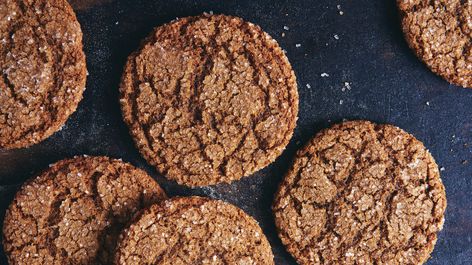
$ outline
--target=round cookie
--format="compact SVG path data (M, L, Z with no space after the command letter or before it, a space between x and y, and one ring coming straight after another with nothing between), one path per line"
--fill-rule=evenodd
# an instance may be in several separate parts
M163 203L154 205L140 213L128 228L124 230L117 248L115 259L115 264L231 264L274 264L271 248L265 236L255 220L233 205L221 201L198 197L181 197L168 200Z
M438 168L433 158L420 141L399 128L389 125L378 125L365 121L353 121L336 125L319 133L302 149L298 152L293 164L281 185L274 201L273 208L279 236L288 250L300 264L421 264L427 260L434 247L438 232L442 229L446 204L445 190L440 178Z
M409 45L415 52L420 59L424 61L431 70L451 83L472 89L472 24L471 20L472 10L472 5L470 1L454 0L397 0L400 11L402 23L402 27Z
M80 26L72 9L66 0L2 0L0 4L0 70L1 74L0 83L0 149L6 149L27 147L45 139L61 128L69 117L76 109L84 91L86 78L86 67L85 56L82 49L82 34Z
M129 221L135 213L143 208L167 198L165 193L154 180L143 171L119 160L110 159L105 157L78 157L61 161L53 165L42 174L24 184L14 199L6 213L3 229L3 245L10 264L108 264L112 263L117 240L122 229Z
M287 58L276 42L258 26L235 17L220 15L202 15L180 19L159 27L145 40L141 48L130 56L125 67L120 88L123 117L142 155L163 174L170 179L189 186L202 186L234 181L249 175L273 162L281 153L291 138L296 122L298 110L298 96L296 78Z

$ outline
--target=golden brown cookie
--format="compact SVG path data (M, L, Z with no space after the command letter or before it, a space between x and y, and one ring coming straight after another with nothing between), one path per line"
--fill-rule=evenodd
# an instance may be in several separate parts
M0 79L0 149L6 149L26 147L44 140L62 127L68 118L76 109L84 91L86 78L86 67L85 58L82 48L82 34L80 26L72 9L66 0L1 0L0 5L0 69L2 77Z
M225 202L199 197L182 197L171 199L145 210L135 218L130 227L123 232L118 245L115 260L116 264L157 264L161 265L168 264L178 265L191 264L262 264L267 265L274 264L271 248L265 236L255 220L240 209Z
M130 56L125 68L120 89L123 116L142 155L162 173L170 179L189 186L201 186L233 181L249 175L273 162L282 152L292 136L298 114L298 96L296 78L287 58L275 40L257 26L235 17L220 15L203 15L180 19L159 27L145 40L141 48Z
M317 134L304 148L299 151L291 168L280 186L273 205L273 209L280 238L288 250L297 260L299 264L421 264L427 260L434 247L438 233L442 228L446 203L445 189L441 181L437 166L433 158L420 141L399 128L389 125L379 125L366 121L353 121L336 125Z
M465 87L472 88L472 44L471 40L472 36L472 2L469 0L397 0L402 20L402 27L409 45L414 51L420 59L424 61L431 70L451 83Z
M4 248L10 264L75 264L108 264L112 263L117 239L124 225L128 223L134 214L143 208L165 199L166 195L156 182L143 171L119 160L110 159L105 157L79 157L61 161L53 165L42 174L24 184L9 207L5 217L3 229L4 238L3 240Z

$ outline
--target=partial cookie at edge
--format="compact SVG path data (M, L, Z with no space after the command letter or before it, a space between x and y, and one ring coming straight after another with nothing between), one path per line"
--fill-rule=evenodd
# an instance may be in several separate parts
M441 76L449 82L467 88L472 88L472 44L471 40L472 36L472 5L470 1L450 0L451 1L403 0L397 0L402 22L402 26L407 42L421 60L425 62L432 71Z
M198 197L177 197L153 206L145 210L135 218L130 227L123 231L117 250L115 264L169 264L219 264L274 264L271 248L265 236L255 220L233 205L221 201Z
M46 139L63 126L69 117L76 109L84 91L86 78L86 67L85 56L82 49L82 31L73 10L65 0L40 0L36 1L16 0L5 0L0 2L0 69L2 76L0 80L0 149L7 149L27 147Z
M3 245L10 264L110 264L113 258L116 242L121 230L135 213L141 209L166 198L165 193L154 180L143 171L119 160L110 159L105 157L78 157L73 159L63 160L54 164L37 177L26 182L18 192L6 213L3 229Z

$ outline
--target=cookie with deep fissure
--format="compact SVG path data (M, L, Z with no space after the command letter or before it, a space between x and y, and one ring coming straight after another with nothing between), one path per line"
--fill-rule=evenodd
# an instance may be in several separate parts
M135 213L144 208L166 198L165 193L155 181L143 171L121 161L102 157L79 157L57 162L37 177L25 183L16 195L6 214L3 229L3 245L10 264L111 264L114 256L116 242L121 231Z
M280 238L287 249L297 260L299 264L421 264L425 262L434 248L438 233L442 228L446 203L445 190L440 178L437 164L425 146L413 136L398 128L390 125L379 125L365 121L353 121L336 125L319 133L303 148L298 152L291 168L280 186L273 205L273 209Z
M0 72L0 149L6 149L26 147L38 143L62 128L69 116L76 110L85 88L86 74L85 56L82 49L82 34L80 26L70 5L64 0L2 0L0 4Z
M201 186L233 181L249 175L273 162L282 152L291 138L296 122L298 110L298 96L296 78L287 58L275 40L257 26L235 17L220 15L203 15L183 18L156 28L144 42L141 48L130 56L125 68L120 89L123 116L138 147L144 157L168 178L189 186Z

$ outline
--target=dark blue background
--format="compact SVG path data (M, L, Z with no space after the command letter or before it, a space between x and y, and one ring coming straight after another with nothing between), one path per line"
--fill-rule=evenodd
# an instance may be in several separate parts
M440 233L436 247L428 264L472 264L472 134L472 91L451 85L429 71L411 52L404 41L394 0L352 0L348 1L320 0L296 0L277 1L269 0L199 1L75 0L75 6L84 34L84 43L89 73L86 91L77 111L69 120L63 130L42 143L28 149L0 152L0 202L2 215L19 185L51 163L64 158L82 154L118 157L147 170L171 196L195 194L218 198L236 204L258 220L272 245L276 264L295 264L292 258L287 254L276 235L270 207L275 192L296 150L318 131L344 119L366 119L381 123L391 123L408 131L424 142L443 169L442 176L447 192L448 205L444 230ZM138 47L139 43L152 29L175 18L199 14L203 11L236 15L259 25L277 40L286 51L298 78L300 99L299 121L293 138L287 149L275 163L250 177L229 185L222 185L191 190L167 181L162 177L141 158L121 118L117 91L123 65L127 56ZM344 83L349 82L352 89L343 91ZM341 6L343 15L339 14L337 4ZM328 73L329 77L320 77L321 73Z

